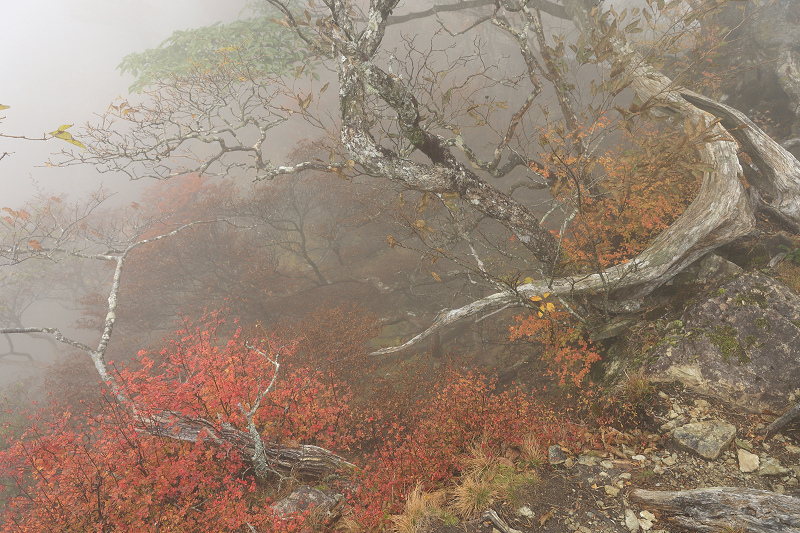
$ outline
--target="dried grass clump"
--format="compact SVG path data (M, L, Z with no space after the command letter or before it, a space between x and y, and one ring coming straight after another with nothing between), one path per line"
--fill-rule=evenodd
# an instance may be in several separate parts
M546 464L547 460L547 455L543 445L535 434L529 434L524 437L521 446L521 458L531 466L537 467Z
M403 514L392 516L393 524L392 531L399 533L416 533L421 520L426 516L444 514L443 507L447 499L447 495L446 491L442 490L429 493L424 492L421 485L417 485L408 496L405 506Z
M438 517L446 522L450 520L474 518L487 509L499 498L514 498L515 493L521 486L537 482L536 473L525 467L535 464L542 464L545 459L543 448L534 435L531 435L522 442L519 458L524 462L522 471L518 471L511 459L490 454L489 447L485 441L480 441L470 446L469 453L462 461L462 475L450 489L426 493L419 484L408 496L403 514L392 516L394 524L391 530L397 533L416 533L421 524L426 517Z
M453 500L450 507L456 515L462 518L469 518L489 508L499 493L498 488L493 482L482 477L473 474L469 474L461 477L460 482L453 491Z
M646 399L654 392L655 388L645 371L644 365L637 370L631 373L626 373L626 379L620 384L619 391L622 397L628 402L634 404Z

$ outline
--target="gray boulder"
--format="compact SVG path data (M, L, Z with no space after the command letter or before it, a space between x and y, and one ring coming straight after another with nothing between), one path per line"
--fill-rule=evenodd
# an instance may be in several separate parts
M736 427L726 422L718 420L711 420L684 425L674 430L673 437L676 443L683 448L709 460L715 460L734 440L736 433Z
M800 394L800 296L778 281L761 273L755 272L742 275L712 291L706 299L688 309L682 318L682 328L678 333L667 336L650 354L656 359L649 367L653 381L679 381L698 392L715 396L754 412L760 412L766 409L782 413Z
M337 514L340 504L344 499L342 495L334 491L326 490L321 490L314 487L304 485L297 488L288 496L274 503L273 507L280 516L299 514L311 508L313 513L319 518L323 518L326 521L332 520Z

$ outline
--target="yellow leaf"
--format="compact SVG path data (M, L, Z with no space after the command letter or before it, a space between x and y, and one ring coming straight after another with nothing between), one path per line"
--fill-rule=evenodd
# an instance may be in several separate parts
M64 131L62 129L49 133L56 138L60 139L79 147L85 149L86 147L79 141L73 138L73 136L68 132Z
M5 105L1 104L0 105L0 111L7 109L11 108L10 107L10 106Z
M441 282L442 281L441 278L434 272L432 271L430 272L432 276L437 282Z
M542 297L540 296L534 296L530 298L530 300L535 302L540 301L542 301Z

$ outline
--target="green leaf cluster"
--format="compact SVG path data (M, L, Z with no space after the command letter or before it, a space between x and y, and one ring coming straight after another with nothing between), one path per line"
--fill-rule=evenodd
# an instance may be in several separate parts
M238 20L228 24L216 23L210 26L175 32L155 48L125 56L117 68L124 74L132 74L137 80L128 88L133 92L140 92L161 80L183 78L197 71L215 70L231 62L241 63L263 76L278 76L288 72L299 62L310 62L310 55L302 40L292 31L276 23L267 16Z

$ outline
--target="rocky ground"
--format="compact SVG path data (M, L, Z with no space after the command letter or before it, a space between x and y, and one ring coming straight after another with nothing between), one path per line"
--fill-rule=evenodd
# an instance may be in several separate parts
M738 414L718 400L702 398L676 387L658 393L651 411L655 422L662 422L657 431L642 433L651 444L644 449L633 449L623 444L572 456L551 450L550 464L542 468L539 481L515 492L514 500L497 503L492 507L510 528L523 532L565 533L570 532L625 533L643 531L658 533L680 533L688 530L678 525L667 515L629 501L628 494L634 488L664 491L673 491L709 487L743 487L766 490L800 497L800 431L795 425L766 442L757 434L771 417ZM441 532L498 530L487 520L447 527L431 519L425 530ZM615 436L616 441L625 441L625 433ZM736 531L737 524L731 523L731 532Z
M785 260L789 249L800 258L800 241L778 236L782 239L740 244L725 252L728 259L710 254L665 290L659 343L633 368L624 349L616 361L611 348L605 370L623 379L640 370L644 382L658 387L640 406L641 417L623 429L597 428L604 446L600 449L567 450L551 444L546 462L537 469L537 480L517 486L479 518L459 523L452 515L431 513L396 530L400 533L534 533L627 533L631 532L678 533L697 531L800 533L800 423L794 421L766 440L760 431L800 398L800 259ZM723 493L728 507L710 506L712 527L704 527L687 514L693 504L680 501L683 511L663 510L651 500L644 504L642 491L686 491L713 487L732 487L744 490ZM617 338L616 346L624 346L634 336L625 321L609 335ZM534 382L541 369L514 367L517 382ZM743 489L766 490L753 498L767 497L767 505L736 497L756 494ZM746 525L751 518L771 523L765 527Z
M516 487L506 498L494 502L490 510L477 519L457 523L435 515L427 516L418 521L413 529L414 533L636 533L680 533L703 530L681 526L682 516L662 512L651 506L634 503L631 498L633 489L660 491L681 491L711 487L736 487L762 490L800 498L800 424L791 425L767 441L758 433L775 417L770 415L746 415L722 400L701 396L675 383L654 394L647 411L652 423L652 431L636 428L629 431L605 430L605 448L571 453L556 445L549 447L547 463L538 468L537 481ZM343 503L341 496L308 487L302 487L275 507L294 513L311 505L333 511L327 515L335 521ZM751 532L733 519L728 522L723 519L726 528L705 530L738 533ZM782 529L779 525L775 532L797 532L797 528Z

